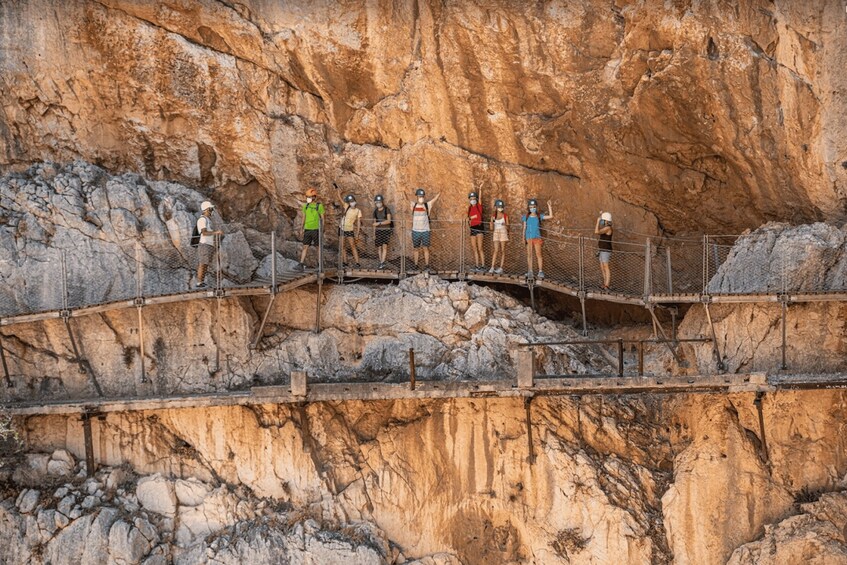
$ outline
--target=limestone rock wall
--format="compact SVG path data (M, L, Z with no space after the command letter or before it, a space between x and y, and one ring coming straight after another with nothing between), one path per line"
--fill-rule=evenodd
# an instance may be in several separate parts
M503 196L514 209L529 195L552 199L560 210L555 225L590 227L599 207L616 212L620 228L651 233L662 227L673 232L736 232L770 220L844 220L847 149L844 74L847 18L838 2L751 1L736 6L717 2L543 2L529 8L509 2L473 0L450 2L236 2L70 1L30 0L4 3L0 10L0 108L0 165L19 166L46 159L64 162L82 157L113 170L134 170L149 177L191 182L217 198L225 215L262 229L291 226L293 197L312 184L327 192L332 181L364 198L382 191L392 206L402 203L411 188L421 185L447 196L439 205L441 218L462 216L465 192L482 190L484 200Z
M241 488L279 508L288 508L329 524L370 523L384 542L410 559L448 553L464 563L724 563L738 547L768 535L766 526L801 512L795 502L817 492L837 490L847 469L843 430L845 399L840 391L766 394L763 408L769 457L766 461L752 394L723 396L536 398L531 406L534 462L530 460L524 407L520 399L319 403L304 407L274 406L191 409L114 414L93 423L96 457L102 465L128 464L139 476L157 473L176 479L176 497L157 497L165 505L147 508L154 513L184 512L187 491L213 501L216 491L226 500ZM23 425L28 449L49 453L34 463L46 465L53 450L66 447L78 458L83 452L81 427L76 417L30 417ZM124 488L142 503L156 484L169 491L173 479L144 479ZM226 533L227 541L260 550L263 543L246 524L240 534ZM244 518L239 513L258 504L250 502L211 529L222 532ZM835 534L828 543L844 546Z

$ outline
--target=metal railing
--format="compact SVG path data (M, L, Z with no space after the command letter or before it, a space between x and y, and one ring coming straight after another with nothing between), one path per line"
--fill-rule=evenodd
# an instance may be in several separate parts
M604 288L597 255L599 242L591 232L542 230L543 280L533 252L533 274L529 277L528 254L519 219L508 226L506 243L497 243L487 221L481 236L482 262L473 253L471 231L465 220L432 220L428 238L430 271L451 278L476 278L526 285L547 284L552 288L597 299L624 297L635 302L688 296L693 303L703 297L847 293L847 261L838 248L819 236L811 235L794 240L769 232L735 236L703 236L699 239L641 238L622 234L613 241L610 288ZM72 242L56 242L56 247L28 247L27 254L0 258L0 319L53 311L74 310L112 303L196 292L196 251L183 240L147 238L116 242L80 238ZM423 236L412 234L410 218L394 218L385 265L380 265L373 222L365 221L356 242L360 264L356 268L351 257L343 264L337 223L330 217L321 231L320 245L307 256L305 269L299 265L301 244L281 241L274 233L254 235L250 242L240 232L216 239L215 257L206 277L208 296L218 296L228 290L273 287L307 273L321 276L356 272L358 276L400 278L416 274L426 267L423 248L418 248L418 264L414 263L415 246Z

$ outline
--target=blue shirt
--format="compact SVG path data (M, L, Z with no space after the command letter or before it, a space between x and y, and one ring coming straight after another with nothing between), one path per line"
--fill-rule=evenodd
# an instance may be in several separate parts
M522 216L522 221L525 225L524 239L536 239L541 238L540 227L540 222L544 217L543 213L536 216L532 216L526 215Z

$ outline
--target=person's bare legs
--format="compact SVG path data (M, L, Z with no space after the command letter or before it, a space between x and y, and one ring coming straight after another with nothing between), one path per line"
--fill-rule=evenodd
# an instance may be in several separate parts
M305 263L305 260L308 250L311 246L304 246L301 252L300 259L300 263L303 264Z
M474 255L475 265L477 267L485 265L484 254L482 244L482 235L475 235L471 237L472 247Z
M528 241L526 245L527 251L527 255L528 273L533 273L533 244Z
M543 271L543 267L542 248L540 241L534 243L535 250L537 258L539 272Z
M348 239L344 236L342 235L340 236L340 240L341 254L342 264L345 264L347 262L346 239Z
M387 256L387 250L388 248L387 243L386 245L382 245L379 249L379 253L380 263L385 263Z
M350 242L350 246L352 254L354 259L354 263L358 264L359 262L359 258L356 243L356 239L354 238L348 238Z
M503 270L505 257L505 247L506 243L504 242L498 242L497 246L498 245L500 249L500 269Z
M199 266L198 264L197 277L197 283L203 283L207 269L208 266L205 264L200 264Z
M419 269L419 256L420 248L414 248L413 256L414 260L415 267Z
M492 258L491 270L495 270L496 264L498 254L499 242L494 242L492 257Z
M430 263L430 252L429 247L424 247L423 250L424 255L425 267L429 267Z
M610 285L610 281L611 277L609 263L600 263L601 270L603 277L604 282L604 286L608 288Z

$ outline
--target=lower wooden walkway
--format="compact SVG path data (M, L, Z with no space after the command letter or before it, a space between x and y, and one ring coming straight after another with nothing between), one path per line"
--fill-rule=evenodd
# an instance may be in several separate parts
M751 373L745 374L681 377L616 377L610 376L536 377L530 386L520 386L514 381L418 381L413 388L410 383L314 383L298 391L289 385L255 387L247 390L165 396L98 398L5 403L0 405L0 412L20 416L31 415L82 414L205 407L362 400L370 401L411 399L500 398L518 397L653 394L696 393L762 393L786 390L847 389L847 373L786 375L780 374Z

